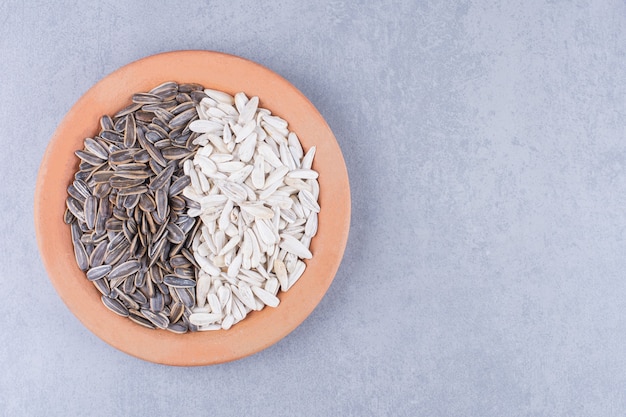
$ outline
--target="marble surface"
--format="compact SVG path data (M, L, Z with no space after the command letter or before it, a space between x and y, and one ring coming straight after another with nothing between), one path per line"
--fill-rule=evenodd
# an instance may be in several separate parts
M622 416L626 411L626 3L619 1L342 1L299 2L187 1L5 1L0 2L0 163L1 255L0 416L128 415L295 416ZM146 363L115 350L87 331L67 309L50 284L38 254L33 227L33 192L38 167L48 141L64 114L91 85L120 66L153 53L181 49L218 50L252 59L283 75L311 99L330 124L344 153L351 180L353 211L350 239L342 265L325 299L304 323L281 342L252 357L224 365L196 368L175 368Z

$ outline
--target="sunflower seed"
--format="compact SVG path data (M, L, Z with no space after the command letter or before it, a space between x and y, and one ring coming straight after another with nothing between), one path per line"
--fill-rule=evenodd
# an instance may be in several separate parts
M110 310L119 315L124 317L128 317L129 315L128 309L119 301L108 296L104 295L101 298L103 304Z
M311 169L295 169L290 171L288 175L290 178L309 179L317 179L319 174L315 171Z
M120 190L118 192L118 196L127 196L136 195L139 200L139 195L143 195L149 188L144 185L134 185L136 186L124 187L120 187ZM129 200L127 197L124 207L131 208L135 206L139 202L134 200Z
M139 205L140 209L144 211L145 212L152 212L156 207L155 203L152 197L147 194L144 194L140 196Z
M194 120L189 126L190 130L194 132L203 133L215 133L223 131L223 125L224 124L209 120Z
M192 265L187 258L186 258L182 255L177 255L170 258L170 265L173 267L185 267L190 266Z
M274 271L280 284L282 290L287 291L289 284L289 279L286 267L283 261L276 259L274 262Z
M107 296L110 295L110 290L108 280L105 278L104 278L92 281L97 290L103 295Z
M147 151L154 161L163 167L167 166L167 161L165 160L160 152L145 136L142 129L137 129L137 139L141 146Z
M307 220L305 227L305 231L304 229L305 236L311 237L315 236L317 232L318 222L318 217L317 213L314 212L313 211Z
M160 189L167 184L168 184L176 167L175 163L169 163L157 176L153 178L149 185L150 190L156 190Z
M284 233L280 235L281 241L278 246L286 251L294 254L302 258L309 259L313 256L312 255L308 248L302 244L299 240L288 234Z
M158 96L153 94L147 93L138 93L133 95L132 99L133 103L143 104L150 103L157 103L162 101L162 99Z
M126 120L126 124L124 134L124 146L127 148L131 148L134 146L136 139L136 124L135 119L132 113L127 116Z
M148 309L140 309L141 314L150 322L157 327L162 329L166 329L170 323L168 317L160 313L155 313Z
M95 140L90 138L86 138L84 143L85 147L85 150L89 151L90 153L103 160L106 160L108 157L108 153L106 149L100 144Z
M164 309L165 305L164 295L160 292L156 292L154 296L150 298L149 302L150 308L150 310L156 313L160 312Z
M182 323L171 323L167 326L166 330L167 330L173 333L179 334L183 334L187 332L188 331L188 327L186 324Z
M86 197L84 208L84 214L85 222L89 229L93 229L95 226L97 211L97 205L98 201L96 197L92 196Z
M135 193L125 194L125 189L124 193L120 191L117 196L121 198L125 198L123 203L123 207L127 209L127 212L132 209L138 204L139 198L139 194ZM141 193L145 187L142 186Z
M194 313L189 316L189 320L191 324L198 326L204 326L215 323L222 318L222 314L202 313Z
M171 323L175 323L179 321L183 315L185 308L184 304L183 304L179 302L174 302L170 308L170 321Z
M113 248L108 250L105 256L104 262L107 264L112 265L116 264L121 261L130 246L127 243L123 242Z
M89 267L89 260L84 246L80 240L74 240L73 244L74 246L74 252L78 267L83 271L86 271Z
M234 320L235 320L234 316L230 314L227 314L222 321L222 329L227 330L229 330L232 326L234 324Z
M166 275L163 279L164 283L169 286L179 288L191 288L195 287L196 283L194 280L190 279L181 278L174 275Z
M167 191L160 187L155 193L156 208L156 212L161 219L164 219L166 215L168 207L167 200Z
M310 192L304 189L298 193L299 199L303 207L307 209L316 213L320 212L320 207L316 200Z
M76 218L67 207L64 214L64 221L66 224L70 224L74 222L76 219Z
M175 109L171 112L177 116L170 120L169 125L172 128L182 126L189 122L193 117L197 116L197 112L195 108L192 103L190 108L188 108L182 111ZM177 107L181 108L181 106L189 106L185 104L183 104Z
M191 182L190 176L184 175L174 181L171 185L169 189L169 193L170 197L175 196L181 193Z
M149 94L155 95L160 97L164 94L163 93L171 90L178 91L178 85L177 83L172 81L168 81L161 84L155 87L149 91Z
M129 319L138 324L144 327L151 329L155 329L157 327L153 324L147 319L141 315L130 313L129 315Z
M101 117L100 121L100 125L102 130L113 130L114 128L114 124L112 120L109 115L105 115Z
M185 238L184 232L180 229L180 227L173 223L168 223L170 224L167 224L168 235L168 239L173 243L178 243L182 242Z
M110 178L109 184L113 187L119 189L132 187L137 186L143 184L144 180L142 179L130 179L118 176L114 176Z
M275 168L279 168L283 165L281 161L268 144L264 143L259 145L257 149L259 153L264 159L268 163Z
M254 294L266 305L272 307L276 307L279 305L280 301L276 296L260 287L252 286L251 289Z
M84 194L80 191L79 191L75 184L71 184L68 188L68 194L76 200L84 204L85 199L89 196ZM79 181L81 180L77 180L74 182Z
M114 268L109 274L109 279L112 280L121 277L125 277L138 271L140 267L139 261L134 260L130 260L119 265Z
M311 169L312 164L316 151L316 147L312 146L305 155L302 160L301 167L303 169Z
M225 103L230 105L234 104L234 97L229 94L218 90L208 89L204 89L204 93L209 97L218 102L220 102Z
M77 150L79 151L75 151L75 155L79 157L82 161L84 161L93 166L98 166L106 161L105 160L105 159L95 155L93 153L85 151Z
M295 265L295 269L289 275L289 284L288 289L290 289L300 278L303 274L305 270L306 266L302 261L298 260Z
M180 160L185 158L189 156L190 152L188 149L174 146L164 147L161 152L164 158L168 160Z
M187 307L190 308L195 305L195 299L193 293L187 288L179 288L173 287L175 293L183 304Z
M88 270L86 275L88 280L92 281L100 279L107 275L112 269L113 268L109 265L102 265L94 267Z

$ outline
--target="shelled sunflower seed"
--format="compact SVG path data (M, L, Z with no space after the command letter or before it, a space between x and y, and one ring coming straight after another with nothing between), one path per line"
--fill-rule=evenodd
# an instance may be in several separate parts
M317 231L319 186L317 172L311 169L316 147L305 153L295 133L289 131L286 121L259 107L259 99L239 93L234 96L198 85L167 82L145 93L133 94L132 103L111 117L105 115L100 119L101 131L96 137L84 139L84 149L75 152L81 161L73 183L69 187L64 221L70 225L77 264L102 295L102 302L108 309L144 327L166 329L175 333L200 330L228 329L252 311L279 305L278 290L288 291L302 275L306 267L303 259L311 258L310 243Z
M199 225L186 211L200 206L181 195L190 178L183 173L183 163L194 156L198 146L192 142L199 135L190 131L189 126L198 116L195 108L204 95L201 86L167 82L147 92L133 95L131 104L111 117L106 115L101 118L99 135L84 140L84 149L76 151L80 164L74 180L68 188L67 208L64 219L71 227L76 259L79 268L86 272L86 276L102 294L102 302L108 309L146 327L168 329L179 334L187 331L195 294L196 269L183 254L191 249L193 233Z
M318 173L311 168L315 151L314 146L305 154L296 134L289 131L287 122L281 118L271 115L270 111L259 107L259 97L249 98L242 91L233 97L223 92L206 89L207 98L203 98L197 108L199 119L189 125L190 130L200 134L193 143L201 146L194 157L183 163L184 172L191 179L182 194L200 207L189 208L188 215L201 217L201 225L192 238L192 251L199 268L196 288L196 306L188 319L193 330L210 330L227 329L245 318L250 311L279 306L278 290L288 291L302 275L306 266L303 260L311 258L310 243L317 230L318 197L319 193Z

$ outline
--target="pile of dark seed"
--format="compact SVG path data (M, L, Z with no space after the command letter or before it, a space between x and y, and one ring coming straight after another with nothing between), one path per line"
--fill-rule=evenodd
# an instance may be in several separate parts
M206 96L201 85L167 82L147 92L133 95L132 104L110 117L106 115L100 119L101 130L97 136L84 139L84 149L75 152L81 161L73 183L69 186L65 222L70 225L76 260L79 267L102 294L102 302L110 310L148 328L162 328L178 333L194 330L188 319L195 302L195 285L199 268L190 249L200 222L186 213L189 208L199 209L199 204L183 196L182 191L191 181L183 172L183 163L195 155L198 146L192 143L198 135L189 129L189 124L199 118L195 106Z

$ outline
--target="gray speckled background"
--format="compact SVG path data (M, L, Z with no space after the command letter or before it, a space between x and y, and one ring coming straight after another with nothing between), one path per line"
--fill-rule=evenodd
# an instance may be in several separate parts
M622 416L626 411L626 5L620 1L474 1L258 2L5 1L0 2L0 169L1 255L0 415L142 415L239 416ZM252 59L283 75L309 97L328 121L341 145L351 178L353 213L350 239L341 268L328 294L310 317L284 340L257 355L225 365L200 368L170 368L140 361L115 350L87 331L60 301L39 260L32 219L33 193L38 166L49 139L67 110L95 82L122 65L151 54L174 49L216 49Z

